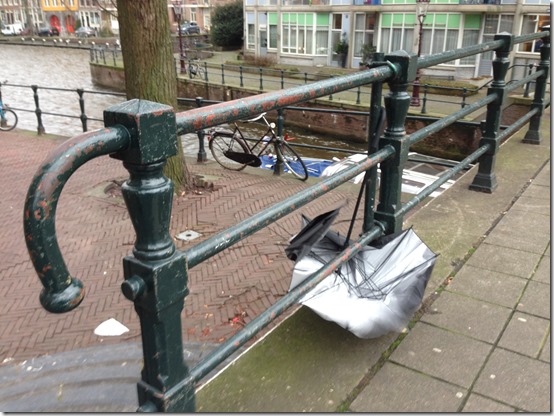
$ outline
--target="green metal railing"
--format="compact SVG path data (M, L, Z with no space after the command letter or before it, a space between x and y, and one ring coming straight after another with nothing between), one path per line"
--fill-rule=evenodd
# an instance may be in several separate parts
M513 86L507 86L505 79L509 63L508 56L514 44L542 38L541 60L535 72L520 82L537 81L532 110L513 126L519 128L529 121L530 127L523 141L538 144L541 140L539 130L541 117L545 107L545 90L549 70L550 32L545 32L519 37L504 33L497 35L494 41L423 58L401 51L379 58L372 69L279 91L177 113L171 107L146 101L134 100L105 109L105 129L80 135L65 143L42 164L30 185L25 206L24 232L31 259L44 287L40 296L42 306L53 313L67 312L77 307L83 298L83 284L69 273L59 250L54 226L57 203L64 185L73 172L89 160L106 154L121 160L131 176L121 189L136 233L133 254L124 258L123 294L133 302L141 323L144 357L143 379L138 383L139 411L195 411L195 383L282 313L308 291L378 236L399 231L405 214L445 181L472 162L479 161L479 169L470 189L491 193L497 186L494 170L495 160L504 132L499 135L499 123L503 99ZM192 132L300 103L366 84L372 84L368 137L368 157L364 161L320 182L281 202L184 251L177 251L169 232L174 184L161 173L165 161L177 152L178 135ZM364 218L361 236L299 286L253 320L234 336L221 345L192 370L184 363L181 327L181 316L187 291L188 270L344 183L362 172L366 172ZM404 125L410 102L408 87L415 77L416 69L495 49L494 78L486 97L408 136ZM402 174L410 146L470 113L486 106L487 115L482 127L483 135L478 149L431 186L403 205L400 199ZM383 114L382 99L382 82L388 82L390 92L383 98L388 122L382 138L377 136L378 126ZM378 196L376 189L378 163L381 167L381 183Z

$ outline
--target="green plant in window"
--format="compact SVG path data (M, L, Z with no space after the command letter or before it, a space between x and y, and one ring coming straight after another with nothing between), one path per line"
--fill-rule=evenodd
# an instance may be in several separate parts
M362 45L361 51L362 59L360 63L362 65L363 63L363 65L367 64L371 62L373 58L373 55L376 51L376 47L371 44L367 43Z
M347 54L348 52L348 43L345 39L341 39L336 45L335 48L335 52L338 54Z

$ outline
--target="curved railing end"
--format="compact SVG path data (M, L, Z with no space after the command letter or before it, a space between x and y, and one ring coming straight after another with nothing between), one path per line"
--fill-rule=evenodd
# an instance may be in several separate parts
M66 288L59 291L48 290L45 288L41 291L39 299L42 306L48 311L54 313L62 313L71 311L78 306L84 298L84 290L83 283L78 279L70 276L70 283Z

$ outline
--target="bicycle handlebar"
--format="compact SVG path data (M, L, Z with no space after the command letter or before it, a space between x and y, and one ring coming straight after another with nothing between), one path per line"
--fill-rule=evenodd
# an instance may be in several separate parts
M259 120L265 116L268 113L264 112L260 114L259 115L252 119L243 120L241 121L245 123L248 122L254 122ZM267 121L266 122L267 124Z

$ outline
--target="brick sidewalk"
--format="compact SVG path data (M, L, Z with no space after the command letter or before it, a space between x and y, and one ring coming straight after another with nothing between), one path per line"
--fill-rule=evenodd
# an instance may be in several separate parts
M33 175L48 153L64 140L59 138L42 138L28 132L2 133L3 152L0 162L0 172L3 178L2 187L0 240L1 306L0 336L2 340L0 363L25 360L38 356L104 344L140 340L139 323L132 304L121 294L120 285L123 281L122 258L131 253L135 236L121 196L107 195L104 190L111 180L129 177L121 162L105 157L89 162L75 173L66 186L59 201L56 226L60 247L70 272L84 282L86 294L83 302L75 311L59 315L46 312L37 300L42 286L32 266L25 246L22 222L25 196ZM185 342L220 342L232 335L242 325L230 323L231 318L242 317L247 322L271 305L288 290L293 263L284 256L286 241L300 229L300 211L312 217L349 198L349 204L336 222L336 229L345 232L348 224L349 211L355 202L355 195L339 190L319 199L191 270L189 278L190 295L186 299L183 317L183 336ZM206 175L215 185L214 191L181 196L175 199L171 227L171 235L191 229L201 234L201 238L188 243L176 241L177 248L182 249L194 244L303 189L307 184L293 179L275 177L267 171L247 169L243 172L225 171L213 162L202 165L191 159L188 166L193 173ZM109 318L115 318L131 330L121 337L98 337L93 332L98 325Z

